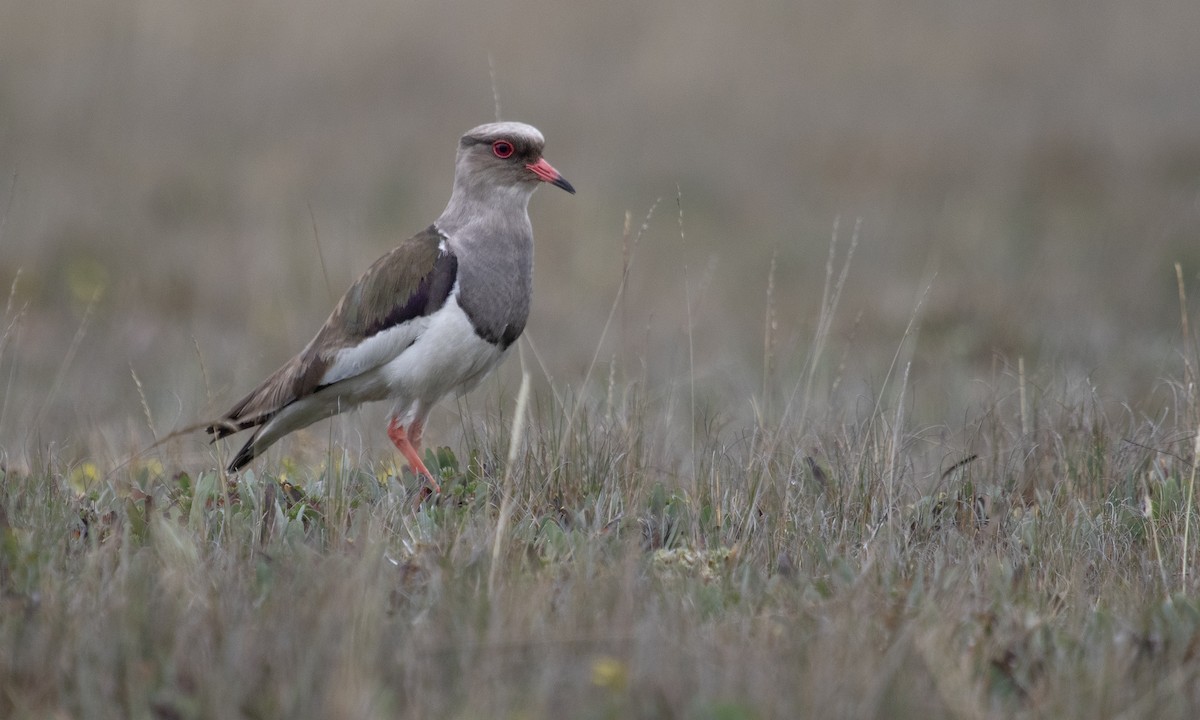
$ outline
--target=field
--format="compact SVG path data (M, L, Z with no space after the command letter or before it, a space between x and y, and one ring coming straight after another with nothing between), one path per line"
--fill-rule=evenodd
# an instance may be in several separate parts
M1199 4L1185 0L958 2L642 3L629 0L575 7L535 0L454 4L215 0L209 3L18 1L0 9L0 718L342 718L1194 718L1200 711L1200 518L1196 488L1200 425L1200 108ZM498 115L536 123L548 137L547 157L579 190L577 197L543 189L530 205L538 244L533 318L504 368L472 394L437 409L426 437L445 495L414 507L417 483L386 442L383 407L370 407L294 434L236 477L220 471L236 447L171 432L217 414L307 341L344 288L374 258L436 217L446 199L457 135Z

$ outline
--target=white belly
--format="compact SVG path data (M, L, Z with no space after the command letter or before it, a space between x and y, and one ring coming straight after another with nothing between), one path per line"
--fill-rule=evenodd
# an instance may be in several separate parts
M425 405L432 404L452 392L463 393L471 389L502 360L505 351L479 337L467 317L458 304L456 296L452 295L440 309L425 319L426 323L419 336L410 346L380 368L380 374L388 389L387 395L396 399L398 407L418 401Z

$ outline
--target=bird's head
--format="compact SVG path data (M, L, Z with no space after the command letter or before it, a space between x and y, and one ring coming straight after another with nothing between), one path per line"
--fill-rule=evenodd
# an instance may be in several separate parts
M520 122L497 122L478 126L462 136L459 145L456 167L456 185L469 178L493 187L521 188L531 192L539 182L547 182L573 194L575 190L571 184L541 156L545 141L541 133L534 127Z

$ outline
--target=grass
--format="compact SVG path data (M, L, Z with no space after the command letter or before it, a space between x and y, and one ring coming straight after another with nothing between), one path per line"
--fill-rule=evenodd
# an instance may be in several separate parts
M916 354L916 311L881 389L847 400L849 383L815 354L795 377L767 378L752 421L721 415L687 385L660 390L612 371L601 389L534 391L523 381L514 410L505 401L465 414L462 446L428 450L446 494L413 511L416 478L394 470L391 456L355 460L331 442L323 462L265 461L239 477L225 477L213 462L135 456L127 462L72 461L48 448L24 469L6 468L0 487L0 717L408 717L751 718L818 717L1193 717L1200 702L1200 624L1193 517L1200 398L1191 376L1197 360L1185 330L1182 375L1139 405L1112 403L1088 384L1046 372L999 374L957 423L916 424L907 358ZM822 318L834 313L844 280L831 255ZM778 347L769 297L764 353ZM812 346L837 355L824 321Z
M435 4L240 1L211 4L18 3L0 12L0 289L0 493L0 718L147 717L676 717L680 718L913 717L1196 717L1198 355L1182 287L1197 280L1198 192L1196 3L1022 3L995 15L989 2L732 4L684 14L634 0L573 6L533 0L468 12ZM188 439L136 456L170 429L210 416L307 340L337 294L373 259L434 216L445 200L456 133L491 117L502 93L506 116L539 123L579 197L535 200L538 288L520 367L513 359L433 451L447 497L413 512L414 479L400 473L377 425L352 416L292 437L237 479L217 472L229 450ZM679 223L627 216L619 265L610 222L622 208L674 192ZM862 244L848 223L822 266L825 227L840 212L864 216Z

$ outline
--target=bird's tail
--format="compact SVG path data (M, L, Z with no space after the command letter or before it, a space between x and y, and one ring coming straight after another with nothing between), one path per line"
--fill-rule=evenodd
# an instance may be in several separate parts
M258 453L255 443L260 433L256 432L242 447L230 462L227 467L228 473L235 473L254 459Z

